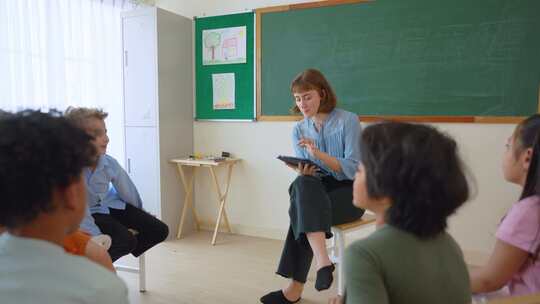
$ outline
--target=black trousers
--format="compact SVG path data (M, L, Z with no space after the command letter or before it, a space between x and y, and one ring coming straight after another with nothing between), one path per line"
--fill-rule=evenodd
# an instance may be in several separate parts
M338 181L331 177L318 178L310 176L298 176L289 188L290 200L289 214L291 222L276 274L300 282L305 284L313 257L313 252L306 237L306 233L313 232L325 232L327 238L332 237L331 226L353 221L363 216L364 210L355 207L352 203L352 181Z
M121 257L130 253L137 257L149 249L167 238L169 231L168 226L158 219L146 212L127 203L126 208L122 210L110 208L110 214L92 214L96 224L104 234L109 235L112 239L112 244L108 251L113 261L115 261ZM133 229L139 232L135 235L127 229Z

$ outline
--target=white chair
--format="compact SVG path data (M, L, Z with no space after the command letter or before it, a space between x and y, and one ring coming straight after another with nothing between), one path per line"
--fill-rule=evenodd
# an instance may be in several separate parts
M344 292L345 285L344 274L344 269L342 261L345 248L345 233L355 231L364 228L369 227L370 225L375 223L375 215L365 213L361 218L357 220L352 222L334 226L331 229L334 236L332 240L331 245L327 248L329 251L329 255L333 263L337 263L337 274L338 294L343 296Z
M117 265L115 264L114 266L117 271L121 271L133 273L138 274L139 278L139 291L141 292L145 292L146 290L146 284L145 261L145 254L143 254L138 257L138 262L139 266L137 267L121 265ZM137 235L139 232L133 229L128 229L133 235Z
M138 257L138 261L139 265L138 267L127 266L123 265L114 265L115 269L119 271L122 271L134 273L139 275L139 291L141 292L145 292L146 290L146 285L145 264L145 255L143 254Z

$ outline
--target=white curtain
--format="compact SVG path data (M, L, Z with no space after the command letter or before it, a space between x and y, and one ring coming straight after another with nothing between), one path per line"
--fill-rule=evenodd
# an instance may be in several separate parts
M63 111L69 106L99 107L110 113L107 123L110 138L109 153L122 162L124 158L122 100L121 25L120 12L134 7L127 0L0 0L0 109L10 111L32 108L46 110L53 108Z

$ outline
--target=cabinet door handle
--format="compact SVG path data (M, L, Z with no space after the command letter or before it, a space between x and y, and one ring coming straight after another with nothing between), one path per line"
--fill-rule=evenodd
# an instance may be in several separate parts
M127 169L128 173L131 173L131 165L130 158L128 158L127 161Z
M124 52L124 61L126 68L128 65L128 52L126 49Z

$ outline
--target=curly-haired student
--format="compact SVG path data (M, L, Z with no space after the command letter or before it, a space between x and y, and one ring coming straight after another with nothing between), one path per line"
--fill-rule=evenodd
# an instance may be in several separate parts
M82 174L83 168L91 164L95 154L95 149L91 142L91 137L64 118L59 112L43 113L36 111L24 111L16 114L2 113L0 117L0 192L2 196L0 203L0 226L6 231L0 235L0 303L128 303L126 285L109 270L92 262L86 258L66 253L63 248L66 236L77 230L86 210L86 194L84 178Z
M375 212L377 228L369 237L355 242L348 247L345 254L346 303L387 304L413 303L463 304L471 302L468 272L459 246L446 231L448 217L456 211L469 197L469 187L455 140L427 125L388 122L368 126L363 132L361 146L362 165L358 167L354 183L354 205Z

